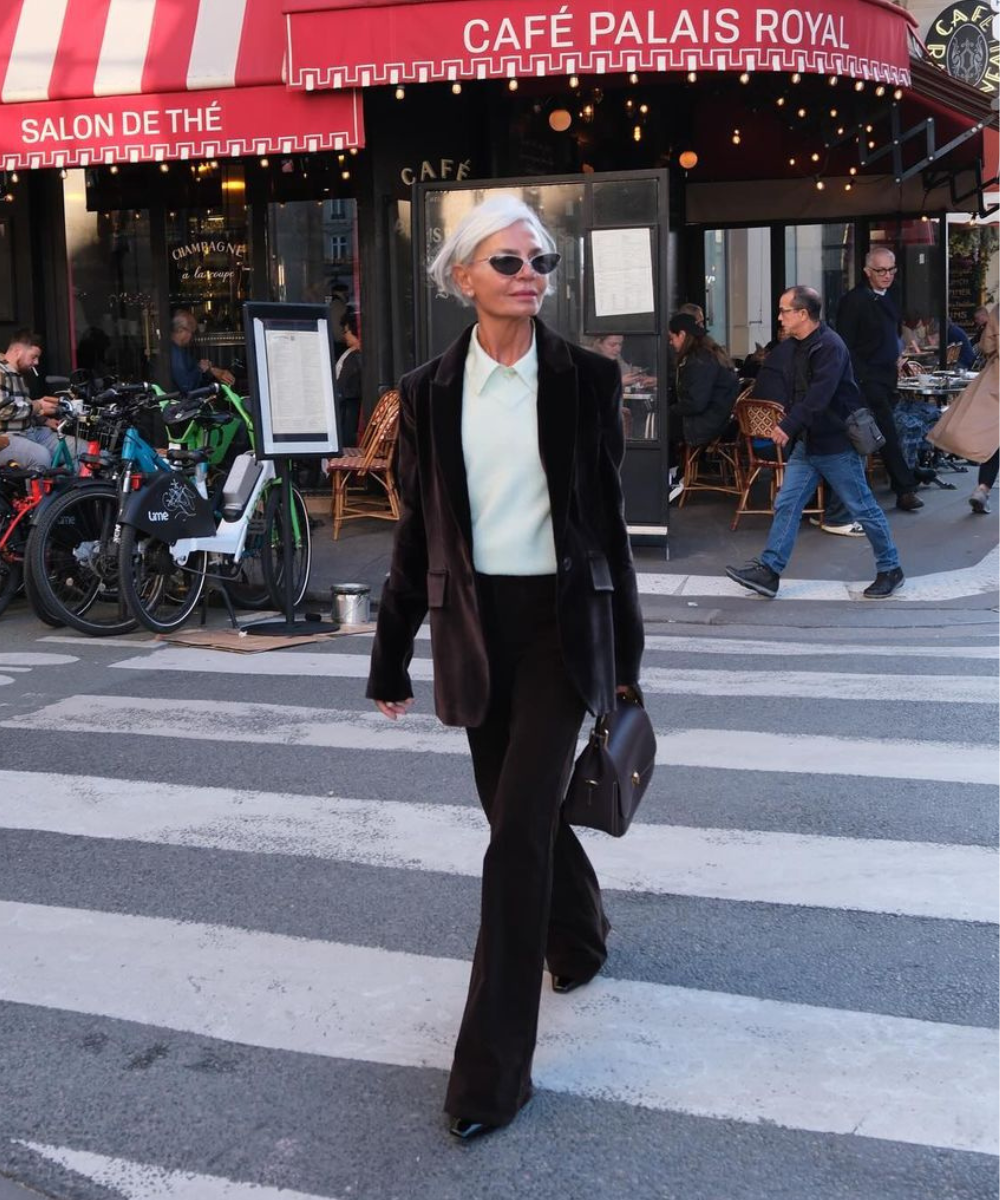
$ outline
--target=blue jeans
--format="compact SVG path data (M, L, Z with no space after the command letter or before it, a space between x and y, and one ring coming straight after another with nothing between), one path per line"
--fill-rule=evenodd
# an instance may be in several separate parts
M821 479L834 489L848 511L851 520L861 524L875 554L877 572L888 571L900 566L898 553L884 514L871 492L866 479L863 460L852 450L830 455L810 455L801 440L796 445L785 467L784 479L775 501L775 513L764 552L760 555L760 561L780 575L788 563L799 529L803 509L815 491Z

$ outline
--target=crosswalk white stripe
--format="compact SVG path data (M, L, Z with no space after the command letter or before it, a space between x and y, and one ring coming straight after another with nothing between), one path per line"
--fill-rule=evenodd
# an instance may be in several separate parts
M918 687L909 675L802 672L681 670L673 668L648 668L641 674L644 691L654 694L885 701L994 704L998 698L997 681L987 677L959 675L935 675L927 688ZM353 654L275 651L260 655L237 655L226 652L172 647L156 655L125 659L110 666L125 669L177 671L252 676L282 676L366 679L370 670L367 656ZM431 660L413 658L408 669L413 680L428 681L434 677Z
M384 867L477 876L489 834L478 807L299 795L78 776L0 771L0 826L98 838L265 854L298 855ZM853 910L988 923L997 921L998 860L990 848L637 823L624 841L581 831L603 885L613 890Z
M995 660L1000 659L1000 646L995 644L979 646L915 645L876 644L865 642L795 642L776 640L756 640L721 637L676 636L651 634L647 632L645 638L646 652L672 651L678 653L822 658L830 656L865 657ZM87 642L93 639L56 636L39 639L50 641ZM416 641L430 641L430 631L428 625L422 625L416 635ZM371 644L375 633L367 632L354 635L352 640ZM166 643L154 643L162 647Z
M467 742L462 731L441 726L433 716L412 712L399 722L389 722L373 709L354 711L233 701L177 700L139 697L75 695L1 722L0 727L135 735L319 747L366 751L467 754ZM734 729L677 728L657 733L657 762L662 771L672 766L777 773L801 773L996 785L999 772L996 747L971 743L852 738L829 735L779 734Z
M323 1197L290 1190L195 1173L174 1171L126 1159L116 1158L77 1149L15 1139L16 1143L57 1164L115 1192L126 1200L330 1200Z
M687 653L763 657L806 657L811 659L832 656L867 658L883 657L892 658L965 659L995 661L1000 657L1000 648L996 644L983 646L944 646L853 643L807 642L659 635L646 633L645 651L669 651L681 654Z
M542 1088L669 1111L989 1153L996 1153L996 1034L990 1030L600 977L573 997L556 997L544 988L534 1081ZM278 1050L416 1067L448 1068L468 981L468 962L214 926L87 910L0 902L0 999L154 1025Z
M893 601L942 601L997 591L998 569L1000 562L1000 548L992 547L979 562L971 566L908 578L904 589L893 597ZM643 572L639 572L637 578L639 595L658 595L691 597L739 597L753 604L761 599L747 592L721 573L712 576ZM782 577L778 600L845 601L868 603L861 599L861 593L874 576L874 566L870 575L857 583L832 580L807 580Z

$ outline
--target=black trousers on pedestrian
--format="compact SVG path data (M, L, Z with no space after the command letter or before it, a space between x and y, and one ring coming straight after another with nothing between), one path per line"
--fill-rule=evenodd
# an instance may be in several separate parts
M606 959L607 922L596 875L577 837L559 815L585 708L566 672L558 642L555 576L478 576L481 610L491 669L490 705L484 724L467 730L478 793L491 829L483 865L481 923L473 961L469 993L456 1048L444 1107L449 1114L494 1125L507 1124L531 1095L531 1074L544 965L554 973L586 981L598 972Z
M980 464L978 472L978 484L991 490L997 479L1000 468L1000 448L991 457L991 458Z
M890 484L897 497L915 491L917 483L902 451L893 413L896 401L896 380L868 378L860 384L864 397L875 418L877 424L885 439L885 443L880 452L890 478Z

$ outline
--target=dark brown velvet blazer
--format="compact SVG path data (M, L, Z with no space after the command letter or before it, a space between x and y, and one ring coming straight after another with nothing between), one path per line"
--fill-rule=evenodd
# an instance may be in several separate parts
M390 571L382 593L366 696L395 702L414 695L408 671L416 632L429 609L437 714L444 724L476 727L485 719L490 693L488 654L481 625L472 552L471 513L461 433L465 360L472 331L471 326L443 355L402 378L397 470L401 507ZM541 459L548 480L557 562L557 613L561 650L570 677L591 714L613 709L615 686L637 683L644 639L634 568L624 518L619 469L624 450L618 363L573 345L536 320L538 367L538 422Z

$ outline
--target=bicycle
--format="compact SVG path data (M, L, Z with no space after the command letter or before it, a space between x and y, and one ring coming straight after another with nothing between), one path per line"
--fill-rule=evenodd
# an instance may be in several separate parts
M269 598L276 607L281 607L286 560L291 560L296 604L305 593L311 562L311 536L305 503L299 491L293 487L293 546L289 555L282 542L281 529L283 502L273 462L257 462L250 450L238 456L213 500L207 491L206 470L210 432L225 417L204 405L193 407L194 393L165 414L173 422L189 421L201 427L205 444L198 451L170 450L171 475L157 477L126 500L120 516L120 582L125 601L136 620L155 633L168 633L181 627L197 606L209 577L228 593L234 574L246 560L259 561Z

